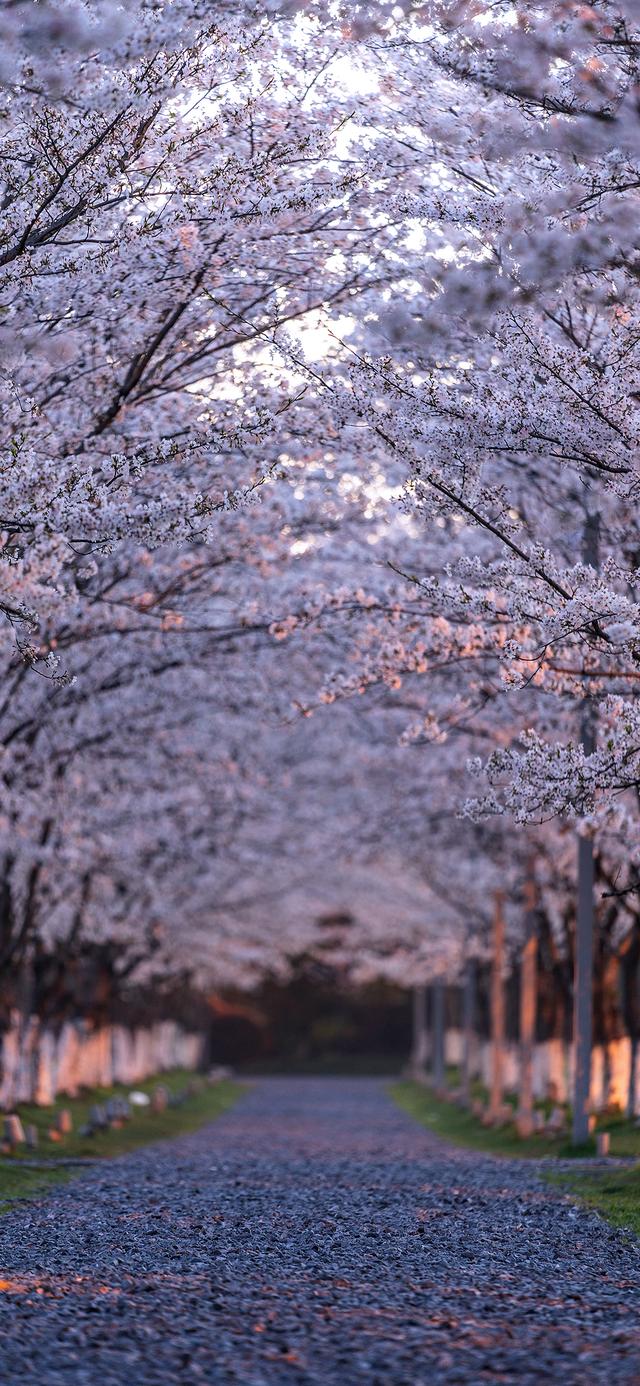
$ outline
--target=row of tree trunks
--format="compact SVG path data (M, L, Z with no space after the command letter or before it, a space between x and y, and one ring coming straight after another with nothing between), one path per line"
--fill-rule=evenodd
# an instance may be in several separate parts
M586 895L576 941L576 982L574 989L573 1141L581 1144L588 1136L593 1096L591 1062L594 1013L599 1046L593 1080L603 1105L623 1104L629 1117L637 1113L638 1037L640 1030L640 924L629 934L621 948L615 949L611 937L616 918L603 921L597 937L598 948L594 958L594 932L588 918L593 892L594 857L589 842L581 838L578 851L584 859L580 875L580 890ZM552 954L552 940L546 936L531 867L524 889L524 939L519 958L519 1073L517 1123L520 1134L527 1138L534 1130L534 1064L539 998L548 1006L550 993L543 988L545 965L551 957L552 979L561 1009L557 1039L562 1046L566 1041L564 1018L564 978L556 985L559 962ZM505 899L499 891L494 901L489 999L490 1068L488 1117L498 1121L503 1114L506 1064L506 960ZM414 990L414 1039L412 1059L414 1070L424 1072L430 1058L431 1080L436 1091L446 1091L446 988L442 979ZM469 1106L477 1046L476 1021L477 964L471 958L466 967L462 991L462 1037L460 1099ZM561 1101L564 1083L550 1074L547 1095ZM625 1025L629 1038L629 1057L621 1049Z
M157 1072L175 1067L195 1069L200 1065L203 1054L203 1036L186 1031L175 1022L167 1021L130 1031L121 1026L90 1027L82 1024L67 1023L57 1032L46 1027L33 1015L25 1028L24 1013L15 1012L8 1028L1 1037L0 1106L7 1111L20 1102L32 1102L47 1106L59 1092L74 1096L84 1087L111 1086L114 1082L135 1083Z

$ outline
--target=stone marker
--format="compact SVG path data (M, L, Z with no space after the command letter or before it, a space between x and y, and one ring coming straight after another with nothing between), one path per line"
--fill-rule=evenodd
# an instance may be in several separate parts
M596 1145L597 1155L601 1157L608 1156L610 1148L610 1132L598 1132L596 1136Z
M117 1097L110 1098L106 1105L106 1114L108 1121L108 1125L115 1129L119 1129L123 1126L125 1117L121 1098Z
M129 1103L134 1107L138 1107L142 1108L147 1107L151 1104L151 1100L148 1094L142 1091L135 1090L129 1093Z
M493 1112L487 1107L480 1118L482 1125L488 1128L493 1127L499 1129L511 1124L514 1119L514 1109L509 1103L503 1103Z
M89 1115L89 1120L92 1126L96 1129L106 1129L109 1124L109 1119L104 1105L100 1104L96 1104L91 1109Z
M38 1145L38 1130L36 1126L32 1124L28 1124L25 1129L25 1140L27 1148L32 1151L37 1149Z
M232 1070L224 1065L216 1065L209 1070L208 1076L208 1080L211 1084L230 1079L232 1075Z
M155 1088L152 1097L151 1105L154 1113L160 1113L165 1112L169 1104L169 1094L167 1089L163 1084L158 1084Z
M564 1110L560 1106L555 1106L552 1111L547 1122L547 1131L551 1134L562 1134L566 1129L566 1118Z
M4 1140L12 1150L18 1145L25 1143L25 1135L21 1120L16 1114L9 1114L4 1119L4 1125L3 1134Z
M71 1133L73 1129L73 1123L71 1113L68 1109L62 1108L57 1116L56 1127L60 1135L67 1135Z

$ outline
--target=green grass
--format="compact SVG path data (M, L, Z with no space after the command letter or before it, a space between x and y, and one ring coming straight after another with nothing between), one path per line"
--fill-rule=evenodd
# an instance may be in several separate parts
M640 1128L621 1114L608 1114L599 1118L597 1124L597 1131L608 1131L610 1135L610 1154L617 1157L640 1157Z
M18 1110L24 1125L35 1124L39 1134L39 1148L33 1152L21 1150L13 1156L0 1156L0 1213L18 1199L36 1196L52 1186L73 1177L79 1168L64 1162L85 1158L106 1159L132 1151L148 1143L185 1134L216 1118L237 1099L241 1091L239 1085L226 1081L210 1085L186 1071L177 1070L135 1084L96 1089L77 1098L59 1097L53 1105L46 1107L21 1104ZM196 1089L182 1105L154 1114L150 1108L133 1108L131 1119L120 1128L110 1128L91 1137L79 1136L79 1130L87 1121L91 1107L117 1095L126 1096L133 1088L150 1094L160 1081L169 1092L176 1093L193 1081ZM65 1107L72 1113L73 1131L60 1142L52 1142L47 1137L48 1130L55 1126L57 1113ZM27 1167L30 1160L47 1162L50 1167L35 1169Z
M546 1173L550 1182L562 1188L575 1199L599 1212L613 1225L632 1231L636 1236L640 1236L640 1168L585 1171L577 1168L574 1172L561 1171Z
M27 1169L17 1161L10 1161L4 1156L0 1168L0 1214L9 1210L17 1201L36 1197L57 1184L64 1183L78 1173L77 1169L62 1166L48 1170Z
M484 1127L469 1111L450 1102L436 1097L431 1091L412 1081L404 1081L393 1085L390 1089L391 1096L409 1115L441 1137L453 1144L478 1150L485 1153L513 1157L538 1157L567 1155L567 1136L536 1136L521 1140L513 1126L498 1128Z
M493 1154L524 1158L562 1157L569 1158L595 1155L595 1139L580 1148L573 1147L566 1134L557 1136L538 1134L526 1139L520 1138L513 1125L497 1128L485 1127L467 1110L449 1101L437 1098L429 1089L408 1080L397 1084L389 1089L396 1102L418 1121L452 1143ZM607 1114L598 1119L597 1130L610 1132L610 1155L620 1157L640 1157L640 1128L622 1116ZM472 1096L486 1098L486 1093L476 1084ZM550 1104L539 1104L547 1109Z

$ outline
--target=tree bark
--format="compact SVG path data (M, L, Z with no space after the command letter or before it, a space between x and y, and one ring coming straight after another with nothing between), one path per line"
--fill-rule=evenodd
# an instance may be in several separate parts
M441 978L434 982L432 990L433 1004L433 1051L432 1074L433 1084L436 1092L443 1092L446 1086L445 1069L445 985Z
M463 1048L461 1094L464 1105L469 1106L471 1098L471 1086L474 1044L476 969L475 959L471 958L467 960L463 994Z
M628 1119L633 1120L636 1114L636 1095L638 1063L638 1036L633 1034L630 1038L630 1060L626 1115Z
M427 1014L427 990L425 986L418 986L413 988L412 995L412 1047L410 1065L412 1070L418 1073L425 1071L429 1048L428 1039Z
M574 1046L574 1075L572 1143L577 1146L587 1141L589 1134L589 1107L592 1039L593 939L594 910L593 905L594 873L593 850L591 840L580 837L578 848L578 904L575 953L573 1030Z
M520 1082L518 1117L518 1132L523 1137L529 1137L533 1131L533 1109L534 1105L533 1084L533 1060L536 1025L537 975L537 962L536 905L535 884L530 874L526 889L525 940L521 956L520 977Z
M491 1028L491 1079L489 1109L489 1117L494 1120L499 1117L503 1104L505 1028L506 1018L504 980L505 945L504 897L503 891L496 891L494 901L493 938L491 974L490 1014Z
M574 1008L573 1012L574 1076L572 1140L573 1145L585 1144L589 1135L589 1107L593 1018L594 870L593 841L581 835L578 840L578 896L576 926L574 977ZM598 569L598 515L589 513L585 517L583 548L583 561ZM585 702L582 713L581 740L585 755L591 755L595 748L594 725L592 711Z
M630 1040L630 1064L627 1097L627 1117L631 1119L636 1115L636 1097L639 1041L640 1037L640 993L639 980L640 958L640 926L637 919L630 934L621 949L622 996L624 1021Z

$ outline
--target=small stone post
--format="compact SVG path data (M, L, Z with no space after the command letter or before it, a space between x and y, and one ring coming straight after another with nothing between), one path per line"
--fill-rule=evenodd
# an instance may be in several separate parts
M153 1091L151 1103L152 1111L157 1114L162 1113L167 1110L169 1103L169 1094L167 1089L163 1084L158 1084Z
M69 1109L64 1108L59 1111L56 1122L56 1128L60 1135L67 1135L71 1133L73 1129L72 1115Z
M25 1129L25 1138L27 1149L31 1151L37 1150L38 1146L38 1128L33 1124L28 1124Z
M16 1114L9 1114L4 1119L4 1129L3 1134L5 1143L13 1150L19 1145L25 1143L25 1134L20 1117Z

